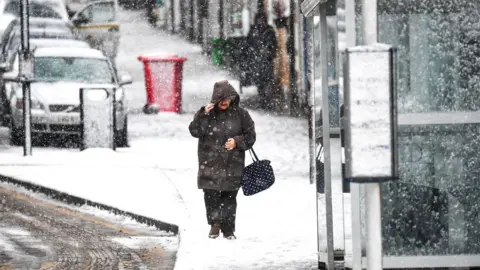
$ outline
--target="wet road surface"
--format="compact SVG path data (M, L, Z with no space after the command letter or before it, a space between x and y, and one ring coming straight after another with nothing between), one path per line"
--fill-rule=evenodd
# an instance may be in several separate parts
M76 207L50 200L45 196L18 189L14 185L0 183L0 269L129 269L173 269L178 245L178 238L174 236L128 219L89 207Z

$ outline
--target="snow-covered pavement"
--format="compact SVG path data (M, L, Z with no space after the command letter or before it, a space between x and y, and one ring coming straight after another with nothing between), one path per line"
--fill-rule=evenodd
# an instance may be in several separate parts
M316 206L315 187L309 184L308 177L309 168L307 122L303 119L275 116L255 111L250 112L256 124L257 138L255 149L260 158L271 159L276 175L276 183L271 189L251 197L246 197L240 192L238 197L237 240L209 239L202 193L196 186L197 156L197 141L188 133L188 125L195 111L209 100L214 82L225 79L233 80L226 71L212 65L210 59L202 55L199 46L190 44L178 36L171 36L149 26L138 12L122 12L122 46L117 60L120 70L128 71L134 78L135 82L129 89L129 105L137 111L145 104L145 95L142 65L137 59L139 54L173 52L189 59L185 64L183 87L184 114L163 113L156 115L132 114L129 119L131 147L114 152L106 150L93 149L82 152L74 150L33 149L33 157L25 158L21 156L21 147L0 155L0 173L59 190L77 196L141 215L180 225L180 248L175 269L313 269L317 267ZM247 89L245 95L255 94ZM247 154L247 162L251 161Z

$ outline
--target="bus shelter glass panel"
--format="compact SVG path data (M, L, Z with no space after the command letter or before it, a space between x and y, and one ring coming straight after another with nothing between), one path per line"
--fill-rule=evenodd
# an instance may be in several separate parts
M399 100L398 109L400 113L450 112L461 111L478 111L480 107L480 66L477 62L480 58L480 17L479 12L480 2L467 0L402 0L398 1L378 0L378 41L396 46L398 50L398 65L399 79L398 84Z
M480 189L478 185L480 176L480 159L478 154L480 150L480 141L471 138L477 138L480 131L480 124L452 124L450 125L433 125L401 128L399 137L400 159L400 181L383 184L382 191L383 245L384 254L392 256L446 255L463 254L480 254L480 240L479 213Z
M480 158L479 151L480 118L474 112L480 110L480 30L479 1L457 0L400 0L396 1L378 0L378 41L397 47L397 80L399 123L399 181L382 184L382 217L383 251L386 256L427 256L480 254L479 199ZM428 120L420 124L422 118Z

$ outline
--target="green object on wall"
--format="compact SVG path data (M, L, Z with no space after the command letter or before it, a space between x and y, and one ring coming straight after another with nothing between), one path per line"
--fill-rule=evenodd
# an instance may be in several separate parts
M219 38L217 38L212 40L212 56L213 64L216 65L223 65L224 63L225 48L226 40Z

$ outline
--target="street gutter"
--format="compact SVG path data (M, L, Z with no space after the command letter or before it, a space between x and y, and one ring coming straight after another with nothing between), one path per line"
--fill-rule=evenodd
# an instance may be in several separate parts
M88 200L49 188L39 185L33 184L29 182L21 180L8 176L0 175L0 181L20 186L28 190L35 192L44 194L50 198L58 201L65 202L69 204L77 206L86 205L94 207L111 212L117 215L127 216L135 220L140 223L145 224L149 226L154 226L158 229L162 231L173 233L174 235L178 235L179 231L179 226L174 224L157 220L129 212L113 207L103 204L95 202Z

